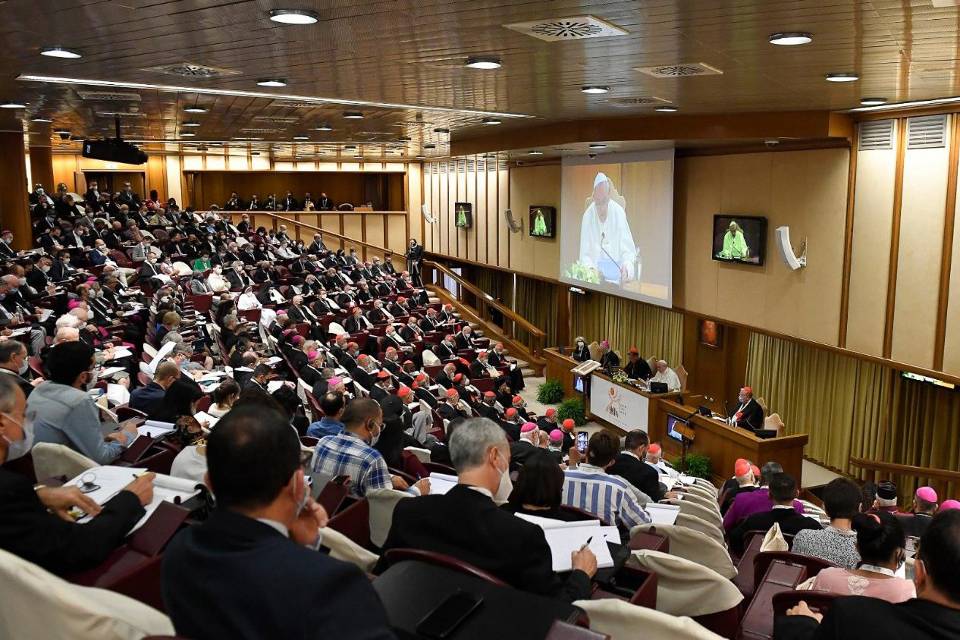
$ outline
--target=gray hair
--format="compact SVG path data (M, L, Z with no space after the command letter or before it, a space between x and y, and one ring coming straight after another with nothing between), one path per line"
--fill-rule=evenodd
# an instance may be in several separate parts
M501 447L508 446L506 435L502 428L488 418L473 418L465 421L457 427L449 441L449 451L452 464L458 473L480 466L484 463L487 452L492 447Z

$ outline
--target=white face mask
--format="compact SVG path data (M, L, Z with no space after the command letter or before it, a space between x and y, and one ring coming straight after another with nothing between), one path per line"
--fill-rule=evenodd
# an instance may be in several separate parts
M382 434L382 427L383 429L382 425L372 437L370 442L370 446L375 446L380 438Z
M497 492L494 496L494 501L498 506L506 503L513 489L512 481L510 477L509 468L509 463L506 469L500 472L500 480Z
M18 279L18 285L21 286L25 286L27 283L26 278L24 277L22 277Z
M12 441L4 435L3 438L8 443L7 462L21 458L27 454L31 449L34 442L34 429L32 420L28 419L21 423L13 419L9 414L3 413L2 415L12 422L18 424L21 428L24 434L23 440Z
M25 358L24 360L18 369L18 374L23 375L27 372L29 368L29 364L27 360Z
M98 381L98 370L94 369L90 372L90 377L86 384L86 390L90 390L94 388Z

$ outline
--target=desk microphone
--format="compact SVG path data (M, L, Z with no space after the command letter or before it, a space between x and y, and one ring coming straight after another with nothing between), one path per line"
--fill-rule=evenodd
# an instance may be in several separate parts
M730 414L728 409L727 402L724 398L723 402L724 416L725 420L729 423Z
M622 267L620 265L609 253L603 245L605 241L605 233L601 233L601 249L606 256L619 268L617 269L622 271Z

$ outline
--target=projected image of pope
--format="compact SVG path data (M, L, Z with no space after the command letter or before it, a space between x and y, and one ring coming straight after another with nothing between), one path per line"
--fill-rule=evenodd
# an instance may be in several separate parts
M750 256L750 251L743 234L743 230L732 219L724 236L721 250L717 257L724 259L737 260L747 260Z
M618 283L624 280L631 280L638 276L639 257L623 206L611 199L613 185L604 173L600 172L595 176L592 200L583 215L581 225L579 261L584 265L598 270L605 281Z

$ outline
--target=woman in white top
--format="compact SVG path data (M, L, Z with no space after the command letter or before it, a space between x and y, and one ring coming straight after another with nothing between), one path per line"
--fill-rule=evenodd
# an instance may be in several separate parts
M176 420L176 438L183 447L173 461L171 467L170 475L176 477L202 483L207 470L206 449L202 428L199 422L191 416L182 416Z
M222 275L222 269L221 265L214 265L207 278L207 284L213 292L218 293L226 292L230 290L230 284Z
M261 309L260 324L269 328L276 319L277 315L274 309L264 308L254 292L252 287L247 287L239 297L237 301L237 306L238 310L243 311L257 309Z
M212 403L206 412L215 417L219 418L226 414L232 407L233 404L239 396L240 392L240 386L231 378L226 378L220 384L211 394Z

